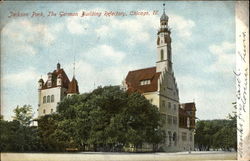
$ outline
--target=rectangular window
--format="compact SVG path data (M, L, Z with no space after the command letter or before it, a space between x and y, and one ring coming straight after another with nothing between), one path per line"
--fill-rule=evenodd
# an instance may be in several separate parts
M43 113L44 115L46 112L44 108Z
M174 104L174 111L176 111L176 104Z
M150 84L150 80L142 80L141 82L140 80L140 85L146 85Z
M166 122L166 115L165 114L161 114L161 116L163 124L167 123Z
M162 103L162 107L165 107L165 101L163 99Z
M177 117L175 116L173 116L173 124L176 125L177 123Z
M172 123L172 116L170 115L167 116L168 120L168 124L171 125Z
M186 141L187 139L187 133L183 132L182 133L182 141Z
M170 110L171 106L171 103L169 101L168 103L168 107Z
M192 138L192 133L190 133L190 141L194 140Z

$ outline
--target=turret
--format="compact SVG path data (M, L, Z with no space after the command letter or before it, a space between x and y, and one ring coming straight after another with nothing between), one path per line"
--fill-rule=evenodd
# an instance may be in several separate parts
M68 87L67 95L70 96L75 94L79 94L78 82L77 81L73 75L72 81L69 83L69 89Z
M43 87L44 86L44 82L42 78L40 79L39 79L38 84L38 88L40 91Z

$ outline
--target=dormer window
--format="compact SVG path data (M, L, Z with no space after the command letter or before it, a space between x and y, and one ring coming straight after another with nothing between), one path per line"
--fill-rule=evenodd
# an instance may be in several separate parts
M48 81L48 87L51 87L52 86L52 82L50 81Z
M142 80L141 82L140 80L140 85L148 85L152 82L149 80Z

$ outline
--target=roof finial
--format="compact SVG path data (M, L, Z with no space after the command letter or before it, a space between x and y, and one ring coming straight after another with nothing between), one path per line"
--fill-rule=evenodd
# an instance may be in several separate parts
M165 12L165 3L163 3L163 12Z
M57 67L57 71L61 70L60 69L60 64L58 59Z

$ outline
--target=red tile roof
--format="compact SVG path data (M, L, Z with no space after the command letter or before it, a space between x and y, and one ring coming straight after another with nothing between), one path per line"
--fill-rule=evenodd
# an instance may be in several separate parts
M125 80L128 87L128 92L141 92L139 93L153 92L158 90L158 80L160 76L161 72L156 72L156 67L149 67L151 68L147 68L131 71L129 71ZM144 85L140 85L140 82L144 80L150 80L150 84Z
M70 82L67 75L66 74L62 68L58 70L54 70L52 74L52 86L50 87L48 87L48 80L46 81L42 88L43 89L45 89L57 87L57 79L58 75L60 75L62 79L62 87L67 89Z
M193 111L191 110L196 111L195 103L193 102L189 102L191 103L184 103L180 105L187 111Z
M69 87L67 93L69 94L76 93L74 94L79 94L78 82L77 81L75 78L76 77L73 77L71 82L69 83Z

